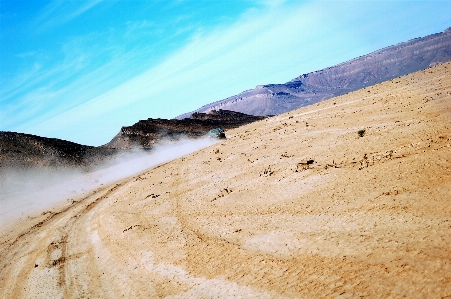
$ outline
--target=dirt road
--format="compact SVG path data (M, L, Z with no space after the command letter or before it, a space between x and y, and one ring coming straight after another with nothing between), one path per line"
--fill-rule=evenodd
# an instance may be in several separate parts
M228 140L102 189L56 213L52 212L27 221L0 237L0 293L2 298L329 298L444 298L451 295L451 63L448 63L227 132Z

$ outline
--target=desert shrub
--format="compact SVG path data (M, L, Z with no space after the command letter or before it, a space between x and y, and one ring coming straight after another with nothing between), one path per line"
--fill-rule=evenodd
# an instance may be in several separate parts
M362 129L357 132L359 136L359 137L363 137L365 133L365 129Z

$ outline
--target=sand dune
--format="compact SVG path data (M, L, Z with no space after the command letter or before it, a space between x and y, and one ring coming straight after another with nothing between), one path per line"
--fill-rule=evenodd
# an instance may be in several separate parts
M444 298L451 294L451 62L307 107L229 131L227 140L111 186L105 187L61 210L30 219L0 237L0 293L3 298L343 298L399 298ZM360 138L357 132L364 129L366 133Z

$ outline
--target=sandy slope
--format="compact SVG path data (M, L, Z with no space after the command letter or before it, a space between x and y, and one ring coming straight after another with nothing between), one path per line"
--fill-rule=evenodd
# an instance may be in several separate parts
M451 295L451 64L449 63L227 132L230 139L97 192L59 213L46 214L20 226L16 232L1 235L0 263L1 297L6 298L344 298L373 297L443 298ZM364 137L358 137L357 130L366 129Z

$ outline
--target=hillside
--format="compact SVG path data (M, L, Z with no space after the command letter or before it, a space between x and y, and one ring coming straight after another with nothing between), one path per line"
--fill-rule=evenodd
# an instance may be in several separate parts
M153 119L142 120L131 126L121 128L120 132L108 143L99 147L87 146L59 139L42 137L34 135L12 132L0 132L0 170L8 168L20 169L41 168L59 169L64 168L78 168L91 171L95 166L101 165L116 154L126 154L128 149L144 148L151 149L154 145L166 140L177 140L183 138L195 139L206 135L209 130L220 127L226 130L263 119L266 117L246 115L242 113L224 110L211 111L207 114L203 113L195 113L188 119L181 120Z
M32 167L64 168L69 167L79 167L87 169L100 163L117 152L116 150L82 145L68 141L54 138L49 138L28 134L12 132L0 132L0 170L7 168L15 168L26 169Z
M141 120L131 126L122 127L119 133L108 143L103 147L114 148L131 148L135 147L150 148L161 141L168 140L177 140L181 138L198 138L205 135L211 130L219 127L225 130L234 128L260 120L266 117L248 115L238 112L219 109L218 111L213 110L208 113L193 113L190 117L181 120L175 119L154 119L150 118L146 120Z
M207 112L211 110L226 109L254 115L275 115L308 105L382 82L451 60L451 27L441 33L435 34L394 45L328 68L299 76L284 84L271 84L258 86L254 89L245 91L239 94L204 106L194 112ZM191 112L176 117L179 119L188 118Z
M0 293L2 298L329 298L445 298L451 296L451 196L451 62L415 73L229 131L227 140L113 185L100 188L86 197L73 201L64 208L52 210L28 219L0 235Z

